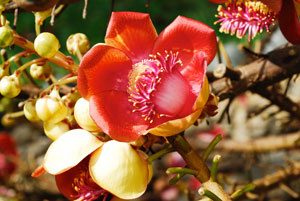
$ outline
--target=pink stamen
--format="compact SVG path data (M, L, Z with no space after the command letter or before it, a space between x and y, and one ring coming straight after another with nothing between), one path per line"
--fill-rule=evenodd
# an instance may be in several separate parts
M88 168L84 168L81 172L79 177L74 178L72 185L73 189L78 193L76 196L71 196L77 201L91 201L96 200L100 197L103 196L103 199L101 200L105 201L106 200L109 193L105 190L98 186L92 179L89 173L89 172Z
M150 59L141 62L134 65L133 68L138 68L141 66L146 66L146 69L138 75L135 82L133 88L132 86L128 86L129 100L135 108L132 112L141 112L142 116L146 121L150 121L151 124L156 116L158 118L166 114L159 114L156 110L156 106L153 100L153 94L157 89L158 86L161 82L163 78L162 74L172 73L174 70L179 68L182 64L181 60L178 57L178 52L174 53L165 51L164 55L158 53L155 55L149 55Z
M276 17L273 11L266 6L266 5L259 1L241 0L231 0L225 4L225 9L221 4L218 8L218 15L215 16L221 18L214 24L220 23L221 25L220 32L229 33L232 35L236 34L237 38L242 38L248 30L248 39L249 41L255 37L256 35L260 33L265 29L269 32L269 26L274 23Z

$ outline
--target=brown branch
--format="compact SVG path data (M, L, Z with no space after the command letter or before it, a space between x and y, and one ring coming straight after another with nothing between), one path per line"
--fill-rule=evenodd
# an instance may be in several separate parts
M299 178L300 174L300 162L296 162L289 166L284 169L278 171L272 174L266 176L262 178L254 180L252 183L256 186L255 190L250 193L256 193L263 192L266 190L278 187L281 183L283 183L287 181L291 181L291 180Z
M284 95L279 92L278 91L275 87L270 86L266 88L256 88L255 90L251 90L254 92L259 94L264 97L268 99L273 103L271 104L275 104L279 106L281 110L284 110L288 112L294 117L295 117L300 120L300 105L295 103L290 99Z
M220 97L220 100L233 97L244 92L249 89L256 90L256 87L263 88L290 77L295 74L300 73L300 46L291 46L272 51L265 56L265 58L261 58L256 60L251 63L235 69L235 71L239 71L240 76L239 79L234 80L227 77L222 78L212 82L211 87L213 93Z
M218 144L215 148L215 150L225 150L231 152L266 152L279 150L284 149L293 149L297 147L300 147L300 132L296 132L296 133L285 134L280 136L271 136L259 138L254 139L247 141L241 143L240 141L228 139L224 140ZM205 149L205 144L194 142L198 144L198 148L201 150Z

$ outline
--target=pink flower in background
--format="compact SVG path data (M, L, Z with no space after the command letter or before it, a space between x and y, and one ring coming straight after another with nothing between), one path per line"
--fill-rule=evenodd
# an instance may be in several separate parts
M269 26L277 19L281 30L283 34L290 43L296 44L300 44L300 25L299 21L296 7L298 6L299 0L254 0L208 0L214 3L219 3L217 4L225 3L225 7L221 6L218 7L218 13L217 17L221 18L215 22L221 24L220 32L230 33L231 35L236 34L237 37L240 38L244 36L248 33L248 40L255 37L258 34L265 30L269 31Z
M16 170L17 166L17 161L18 155L16 145L14 140L11 136L11 135L5 132L0 132L0 178L1 180L6 179Z

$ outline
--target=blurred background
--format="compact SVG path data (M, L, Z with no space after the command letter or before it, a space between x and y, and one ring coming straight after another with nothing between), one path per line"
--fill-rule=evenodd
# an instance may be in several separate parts
M241 39L217 32L220 25L214 25L218 5L210 3L206 0L153 0L149 1L141 0L89 0L86 19L81 18L84 5L84 0L76 3L68 5L65 9L55 20L54 26L50 26L48 18L40 30L55 33L61 44L61 51L68 55L65 43L68 37L72 34L80 32L88 36L91 46L103 42L112 7L114 11L132 11L149 13L154 25L159 33L179 15L198 20L215 29L217 36L224 44L231 61L234 67L245 64L249 61L249 56L242 51L242 46L253 48L262 54L287 43L275 24L272 34L264 33L258 36L250 44L246 38ZM187 135L190 141L200 152L211 141L216 134L221 134L227 139L237 140L241 142L254 138L279 135L283 132L288 133L298 129L299 123L294 127L286 124L287 114L273 105L257 115L255 112L269 104L269 101L257 95L246 93L235 99L229 108L230 121L223 115L229 100L220 102L218 115L200 123L187 131ZM33 170L41 164L43 156L51 142L43 133L43 125L30 123L24 118L20 118L16 121L6 121L2 119L1 130L9 133L14 139L19 158L13 175L0 181L0 201L61 201L66 200L57 190L53 176L47 174L37 179L30 176ZM246 184L250 181L263 177L285 167L286 161L299 160L299 150L284 150L265 153L239 152L233 152L226 150L215 150L223 156L223 160L220 165L220 173L218 178L229 192L234 190L236 186ZM174 153L154 163L155 173L146 194L138 200L160 200L165 201L186 200L190 201L200 199L197 190L201 184L191 177L185 177L173 187L168 184L169 176L163 171L172 166L185 166L184 162L178 154ZM296 177L282 187L259 195L250 200L268 200L277 201L299 200L300 180ZM18 17L16 31L21 35L32 41L35 39L34 14L20 11ZM0 98L0 112L1 116L8 112L16 111L18 107L15 102L6 98ZM289 95L296 101L300 101L299 90L299 83L295 82L290 85ZM22 50L17 46L8 50L9 57ZM62 68L56 68L56 76L61 77L66 73ZM217 58L208 66L211 72L219 62ZM8 20L12 22L14 18L13 13L4 13ZM153 149L159 150L160 146ZM287 84L283 81L282 86ZM78 62L77 58L73 58Z

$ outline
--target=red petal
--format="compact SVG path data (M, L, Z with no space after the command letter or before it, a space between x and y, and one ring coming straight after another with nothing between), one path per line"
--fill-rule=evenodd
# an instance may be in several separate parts
M130 59L121 51L113 47L108 46L101 44L95 46L88 51L82 59L78 73L78 88L80 93L84 98L89 99L90 96L97 94L103 91L111 90L126 91L127 89L128 78L128 74L132 67L132 63Z
M0 152L1 152L8 156L16 156L18 155L16 147L15 141L11 135L7 133L3 132L1 132L0 135Z
M90 114L92 118L99 127L112 138L117 141L128 142L136 140L140 134L144 134L148 127L149 122L144 120L139 112L132 112L133 108L134 110L132 103L128 101L128 95L126 92L116 91L107 91L90 97Z
M300 44L300 24L298 18L298 17L294 4L293 0L285 0L282 2L282 6L280 14L279 12L278 20L281 31L288 41L294 44Z
M157 37L157 34L155 29L148 14L132 12L113 12L107 29L105 40L106 44L113 46L123 51L132 59L133 63L139 62L143 59L147 58L151 52L154 42Z
M184 17L178 16L164 31L160 33L156 42L154 46L153 53L160 52L168 51L179 52L179 57L183 62L184 65L187 65L193 57L193 55L200 51L204 51L207 56L208 63L210 63L215 56L217 48L217 42L215 33L213 29L206 25L198 21Z
M78 165L67 171L63 173L59 174L55 176L56 183L59 190L62 194L70 200L95 200L99 198L101 196L107 194L107 192L100 187L94 182L90 176L89 171L88 164L89 166L89 157L87 157L82 161L78 164ZM77 191L74 189L77 188Z
M207 62L205 53L203 52L197 52L199 53L195 54L189 65L184 67L181 71L181 73L186 80L191 85L192 89L192 93L196 95L197 96L199 96L205 76L207 66Z
M272 9L275 14L278 14L280 12L282 5L282 0L260 0L261 2L265 4L271 9Z

